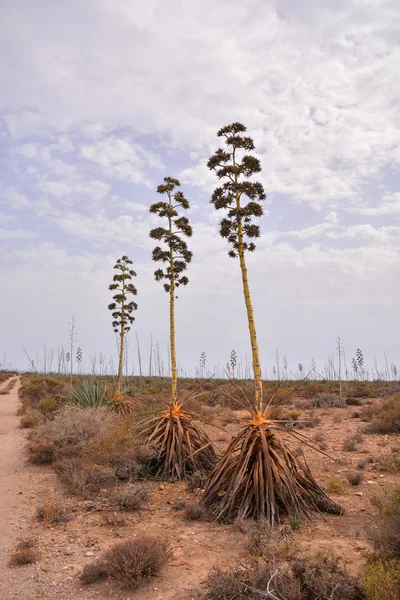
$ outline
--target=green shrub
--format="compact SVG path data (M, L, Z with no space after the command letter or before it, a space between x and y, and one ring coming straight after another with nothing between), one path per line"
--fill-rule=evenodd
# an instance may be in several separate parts
M44 397L38 402L37 407L39 411L45 414L48 414L53 412L58 409L58 404L55 398L49 395Z
M332 477L327 480L326 485L327 486L325 486L328 492L335 494L341 495L345 494L345 489L342 483L337 479L333 477Z
M366 600L399 600L400 596L400 561L393 559L372 558L368 561L366 579L365 578L364 588L366 596Z

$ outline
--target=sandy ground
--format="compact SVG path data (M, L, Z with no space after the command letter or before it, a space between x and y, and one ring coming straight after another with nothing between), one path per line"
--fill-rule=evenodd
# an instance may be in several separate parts
M104 525L104 512L90 510L91 502L65 494L51 467L36 467L27 463L24 447L26 433L19 428L18 405L19 380L10 394L0 397L0 533L1 546L0 567L0 600L16 599L21 600L88 600L116 598L123 600L190 600L200 598L202 585L212 567L236 566L246 558L247 536L233 530L231 526L202 522L186 522L180 511L173 510L172 503L178 496L193 500L183 484L164 484L149 482L151 501L142 513L125 513L125 525ZM367 531L374 526L375 511L369 499L384 485L399 479L398 475L382 474L367 465L361 485L353 488L346 479L346 472L355 471L358 460L368 454L376 458L381 454L390 454L392 446L399 446L400 436L363 435L356 452L343 451L343 441L363 428L364 423L352 416L353 408L318 411L320 425L306 433L313 436L317 433L324 436L328 451L336 456L336 462L306 449L307 460L318 482L324 486L332 475L343 483L345 495L332 497L347 509L344 516L329 515L316 517L312 523L303 523L294 534L294 543L301 549L315 551L321 549L340 556L352 575L361 573L369 545ZM79 576L83 566L99 557L103 551L117 542L143 534L167 538L173 550L173 558L161 575L134 592L120 589L115 583L108 581L82 587ZM35 518L36 507L45 501L59 502L71 509L71 521L47 528ZM34 538L41 558L35 565L8 568L9 551L14 548L17 541L26 538ZM220 444L225 445L231 435L218 434Z

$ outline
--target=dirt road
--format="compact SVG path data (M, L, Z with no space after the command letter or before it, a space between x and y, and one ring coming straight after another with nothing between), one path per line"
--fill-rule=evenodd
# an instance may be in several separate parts
M30 592L27 594L27 571L23 569L10 569L7 565L9 558L9 553L15 546L17 540L23 538L28 529L34 509L31 493L36 468L27 465L24 453L25 432L19 428L19 419L17 412L19 404L18 391L21 383L18 377L16 383L11 391L6 395L0 395L0 598L5 600L9 598L28 600L36 596L30 596L33 587L29 585ZM0 385L0 389L5 388L9 380Z

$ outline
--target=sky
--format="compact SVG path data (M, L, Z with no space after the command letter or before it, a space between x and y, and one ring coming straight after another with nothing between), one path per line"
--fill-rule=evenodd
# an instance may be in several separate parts
M336 337L341 336L348 365L360 346L367 366L400 364L399 319L400 283L400 142L399 123L400 5L397 0L323 0L319 2L288 0L145 0L72 0L63 3L50 0L0 0L0 362L22 369L29 367L26 353L43 367L44 347L55 354L68 346L69 322L73 314L76 320L74 353L81 346L85 366L102 355L110 370L116 361L116 342L107 305L111 300L110 284L116 259L126 253L135 264L138 308L128 344L129 371L138 373L136 335L139 339L144 372L148 369L151 340L168 370L168 297L153 276L151 228L159 224L148 208L159 198L155 190L166 175L178 178L191 206L193 260L188 269L189 285L179 290L176 309L177 353L182 374L195 374L202 351L206 353L207 370L222 369L234 349L242 366L251 355L238 260L228 257L228 244L217 234L220 215L209 202L218 180L206 167L207 159L220 145L217 129L236 120L246 124L263 167L259 177L267 192L257 250L246 257L264 375L271 377L277 350L294 374L300 361L307 369L313 357L321 371L329 356L336 360Z

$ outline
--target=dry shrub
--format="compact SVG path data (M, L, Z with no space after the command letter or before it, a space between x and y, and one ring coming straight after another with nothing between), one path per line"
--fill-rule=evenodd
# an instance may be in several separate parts
M66 507L60 503L52 500L47 500L44 504L37 507L36 512L36 516L38 520L43 522L45 526L55 525L56 524L68 522L70 520L70 516L68 511Z
M25 538L27 539L22 539L17 542L16 549L19 550L33 549L36 545L36 540L31 538Z
M39 554L35 549L31 548L23 548L25 549L20 549L13 552L10 558L9 563L10 566L23 566L36 563L39 559Z
M128 511L133 511L142 509L144 505L149 499L149 491L148 487L144 484L140 484L130 484L121 492L115 496L116 503L120 506L121 509Z
M20 423L21 428L25 428L32 429L36 427L41 424L43 420L40 412L34 409L29 409L21 416Z
M361 469L362 470L369 464L373 463L374 461L372 457L368 456L359 460L357 463L357 468Z
M49 377L44 377L36 375L31 375L24 378L23 379L21 387L19 391L19 395L22 401L23 409L25 410L30 407L37 409L40 402L47 397L51 397L56 403L57 407L61 405L66 399L66 390L65 385L62 381ZM46 403L44 403L45 410L46 412L47 407Z
M314 557L304 557L289 561L266 560L255 565L232 570L213 569L205 583L207 589L203 600L260 600L260 598L269 598L277 600L364 600L363 592L354 580L341 570L336 560L320 553Z
M45 414L50 414L57 410L59 408L59 404L56 399L52 396L45 396L38 402L37 407L38 411Z
M396 434L400 433L400 393L378 405L373 405L363 410L363 418L369 421L372 417L372 422L367 425L365 431L369 433L388 434Z
M356 486L360 484L363 479L363 477L362 473L348 473L346 476L348 480L351 485Z
M346 404L349 406L362 406L362 401L358 398L353 397L349 396L346 400Z
M87 585L94 583L99 580L106 578L109 575L105 567L104 563L101 559L97 561L86 565L85 565L82 571L80 578L82 582Z
M191 503L185 507L184 513L183 515L185 520L190 521L202 521L206 520L207 514L204 508L201 504L197 503Z
M126 525L126 518L124 514L117 512L113 512L105 511L100 514L101 525L106 526L122 526Z
M381 494L376 496L372 500L373 505L378 509L378 519L377 528L371 532L372 541L376 550L380 552L386 557L400 559L400 482L388 488Z
M395 473L400 473L400 452L394 452L391 454L379 457L376 463L375 468L380 471L384 472Z
M376 398L376 392L374 387L367 382L360 382L350 387L348 394L349 398Z
M130 448L128 454L122 454L118 456L114 455L112 462L115 467L115 474L118 480L127 480L131 481L136 480L157 478L158 462L158 455L154 446L150 444L139 444Z
M312 406L316 408L346 408L346 403L338 394L330 393L325 393L323 394L319 394L312 403Z
M65 485L69 492L86 497L91 494L97 492L102 488L116 483L116 478L112 470L101 466L95 465L83 459L76 457L64 457L55 464L55 470L63 484Z
M54 420L45 422L30 433L28 446L30 461L35 464L48 464L61 457L66 453L70 456L74 454L79 455L97 438L113 424L117 418L105 409L97 408L83 410L70 406L66 406L56 414Z
M349 437L343 444L343 449L346 451L352 452L357 450L357 439L354 437Z
M125 541L118 544L107 551L99 561L85 567L82 573L81 578L84 583L92 583L102 577L111 577L126 588L134 590L138 588L142 582L152 577L157 576L163 567L168 563L172 555L168 543L161 539L141 536L135 539Z

